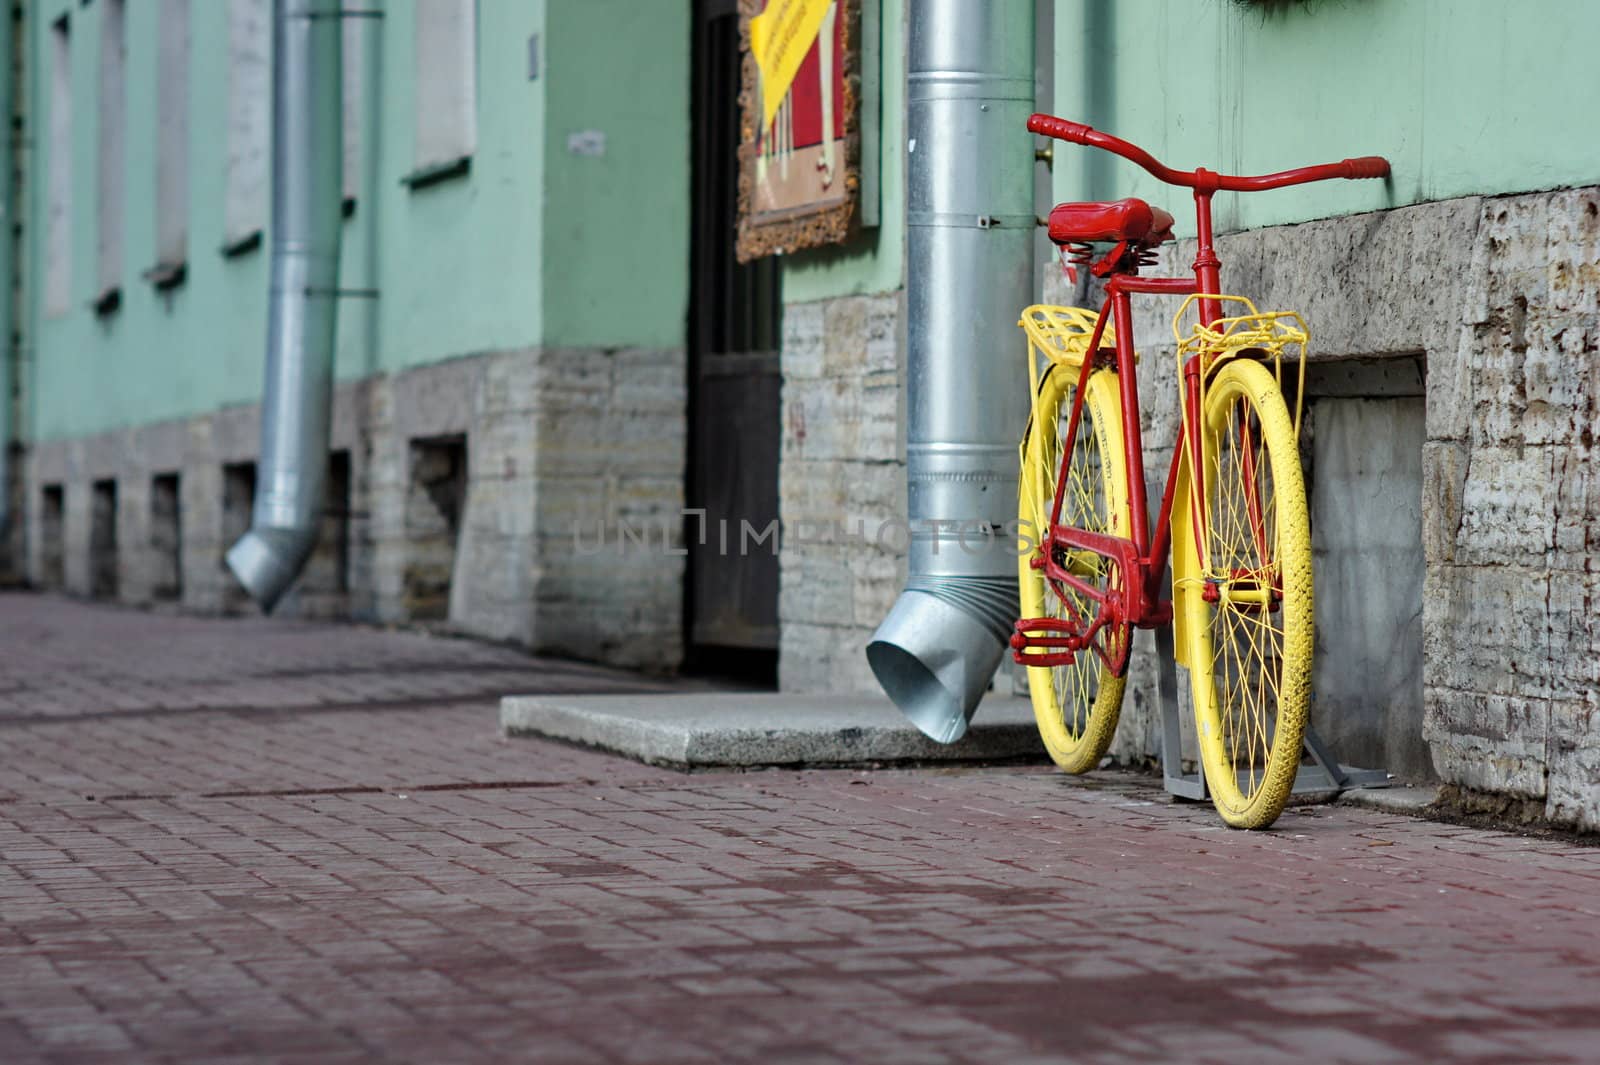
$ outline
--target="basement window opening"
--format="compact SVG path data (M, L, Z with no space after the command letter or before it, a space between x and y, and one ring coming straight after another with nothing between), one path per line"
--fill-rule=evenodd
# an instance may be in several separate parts
M151 481L149 542L152 561L151 596L156 601L176 601L182 599L182 571L181 482L179 473L154 474Z
M223 539L217 556L218 564L226 575L224 585L224 608L230 610L243 610L250 604L249 595L233 577L226 564L225 552L244 535L250 528L256 488L256 464L252 462L229 463L223 466L222 521Z
M316 544L299 582L303 597L336 597L344 595L349 589L351 463L349 449L330 452L324 491L324 503ZM337 603L329 603L326 612L333 616L340 613Z
M60 484L47 484L41 490L40 543L40 581L45 588L61 588L64 584L64 487Z
M93 598L115 599L119 591L117 527L117 485L114 479L96 480L92 485L90 538L89 543L90 593Z
M451 587L461 520L465 508L467 487L467 438L462 435L411 440L410 449L410 471L405 513L406 561L403 577L404 606L408 616L417 620L446 620L449 616Z

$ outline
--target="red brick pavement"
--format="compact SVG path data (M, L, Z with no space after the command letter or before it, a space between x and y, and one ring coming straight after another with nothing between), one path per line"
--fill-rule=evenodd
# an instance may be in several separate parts
M494 695L510 690L651 690L653 682L463 641L325 625L170 618L13 595L0 603L0 1062L644 1062L1586 1061L1600 1059L1600 850L1334 807L1291 810L1273 833L1229 833L1203 808L1166 805L1144 783L1110 775L1085 784L1034 768L680 775L557 746L496 736Z

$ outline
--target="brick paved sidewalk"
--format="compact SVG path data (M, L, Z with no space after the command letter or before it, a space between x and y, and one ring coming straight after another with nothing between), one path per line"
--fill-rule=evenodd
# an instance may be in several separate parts
M1333 807L1292 810L1273 833L1230 833L1204 808L1167 805L1144 783L1111 775L1086 783L1031 769L677 775L585 752L495 734L495 698L504 691L655 690L656 682L461 641L324 625L168 618L11 594L0 604L0 1062L645 1062L1586 1061L1600 1056L1600 850Z

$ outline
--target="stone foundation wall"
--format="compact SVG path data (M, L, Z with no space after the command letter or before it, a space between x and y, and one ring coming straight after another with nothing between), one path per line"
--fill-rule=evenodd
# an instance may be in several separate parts
M780 689L798 692L878 692L863 652L867 642L895 600L905 580L904 544L891 535L879 542L883 524L903 520L905 508L901 294L840 297L785 307L781 358L783 443L780 461L780 515L783 537L780 560Z
M682 557L662 548L679 545L683 500L685 363L680 350L549 349L476 355L337 387L330 448L348 456L348 506L342 513L332 498L317 552L277 612L295 616L402 622L424 612L407 580L418 554L414 457L419 442L456 441L464 445L467 470L456 523L447 612L448 628L541 650L651 669L673 669L681 662ZM248 519L224 472L256 461L260 411L253 405L188 419L35 446L24 460L23 516L27 535L27 572L34 585L51 586L45 556L59 548L66 592L92 595L91 514L94 482L116 481L117 600L131 604L160 606L171 583L170 543L151 498L154 476L179 474L181 593L171 607L210 614L254 611L221 562L223 553ZM64 490L64 520L60 545L48 546L42 527L44 490L56 484ZM648 552L615 550L614 528L620 521L667 532ZM593 547L600 529L614 530L604 550Z

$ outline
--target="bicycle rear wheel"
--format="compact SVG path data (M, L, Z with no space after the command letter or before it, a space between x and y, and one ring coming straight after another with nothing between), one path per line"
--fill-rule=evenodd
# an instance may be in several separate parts
M1126 683L1092 649L1084 649L1068 666L1027 667L1030 696L1041 737L1054 762L1068 773L1082 773L1098 766L1114 736ZM1111 370L1097 369L1088 378L1075 446L1071 448L1060 521L1064 525L1127 537L1129 508L1117 377ZM1033 418L1023 441L1019 509L1023 532L1038 545L1048 528L1058 481L1079 372L1074 366L1053 365L1041 379ZM1030 562L1038 553L1031 549L1019 554L1019 578L1022 618L1094 618L1098 604L1080 592L1052 582ZM1099 589L1120 579L1105 558L1088 552L1074 552L1062 561L1070 572ZM1108 639L1129 639L1126 627Z
M1273 823L1282 811L1298 771L1308 707L1314 618L1309 521L1297 443L1285 402L1272 375L1262 364L1240 359L1218 368L1207 389L1200 426L1204 473L1200 572L1175 589L1189 639L1190 682L1201 758L1216 809L1229 826L1260 829ZM1192 528L1174 530L1174 536L1194 536Z

